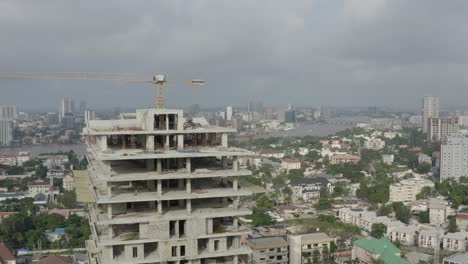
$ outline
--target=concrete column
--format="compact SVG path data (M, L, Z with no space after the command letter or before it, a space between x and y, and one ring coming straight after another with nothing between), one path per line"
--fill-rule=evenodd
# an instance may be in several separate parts
M162 194L162 180L157 180L157 190L158 196L161 196Z
M114 234L112 226L113 225L109 225L108 230L108 239L111 240L114 238Z
M112 186L111 188L110 183L107 183L107 197L110 198L112 197Z
M238 176L234 177L233 182L233 189L234 191L238 191L238 177L236 177Z
M239 221L237 217L234 217L233 220L233 228L237 231L239 227Z
M224 147L228 147L228 135L227 133L223 133L222 136L222 146Z
M146 150L154 150L155 148L155 143L154 139L155 139L154 135L148 135L146 138Z
M156 164L157 162L157 172L158 174L162 174L162 161L161 159L157 159Z
M206 221L207 226L206 227L206 233L208 234L212 234L213 232L213 219L211 218L207 218Z
M112 219L112 204L107 204L107 209L108 219Z
M109 261L112 262L114 257L113 251L113 247L107 247L109 255Z
M169 135L166 135L165 138L165 147L164 145L166 151L167 150L169 149L169 137L170 139Z
M165 130L169 130L169 115L167 114L165 115L166 119L166 126Z
M177 135L177 147L179 150L184 149L184 135Z
M234 171L238 171L239 169L239 163L238 156L234 156L233 159L233 169Z
M238 257L239 256L235 255L233 257L233 264L238 264L239 262L238 261Z
M179 221L177 220L175 224L175 237L178 238L179 238L180 233L179 230Z
M107 136L100 136L100 139L101 151L107 151Z
M157 201L158 214L162 214L162 201Z
M192 179L188 178L186 180L186 191L189 195L191 192L191 180Z
M187 213L190 214L191 214L192 210L191 203L191 199L187 199L186 202L187 200L186 205Z
M239 197L236 197L234 200L234 206L237 211L239 208L239 199L240 201Z
M191 158L186 158L186 171L187 173L191 173Z
M153 159L150 159L146 160L146 167L148 171L154 171L155 169L155 161Z
M125 149L126 149L126 135L122 135L122 148Z

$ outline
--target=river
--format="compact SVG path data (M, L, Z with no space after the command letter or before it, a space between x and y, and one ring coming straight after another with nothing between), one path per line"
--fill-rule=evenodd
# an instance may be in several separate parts
M22 151L26 151L30 153L31 157L35 157L43 153L50 153L62 151L67 152L73 150L81 159L86 153L86 144L41 144L39 145L30 145L18 147L4 148L0 148L0 154L17 154Z

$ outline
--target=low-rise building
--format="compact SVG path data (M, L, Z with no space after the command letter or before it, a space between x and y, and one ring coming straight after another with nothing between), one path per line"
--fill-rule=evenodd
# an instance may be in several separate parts
M75 178L73 174L67 173L63 178L63 189L67 191L71 191L74 190L75 186Z
M443 259L443 264L468 264L468 252L463 252L465 253L460 253L447 257Z
M4 221L3 220L13 215L17 214L17 212L0 212L0 223Z
M372 138L370 139L365 141L364 146L364 148L374 150L380 150L384 148L385 146L385 141L379 138Z
M268 158L274 158L281 159L285 157L285 152L280 150L262 150L258 152L257 151L257 155Z
M0 263L3 264L17 264L14 250L12 249L2 242L1 244L0 242Z
M0 155L0 165L11 166L16 166L17 164L17 160L16 155L12 155L4 154L2 155Z
M49 194L51 187L50 181L48 180L37 179L29 183L28 187L28 191L30 196L34 196L40 193L45 194Z
M418 156L418 162L419 164L423 163L427 163L432 165L432 158L428 155L421 153Z
M293 202L297 203L297 202L301 201L306 202L310 202L318 200L320 197L320 191L322 188L326 188L330 194L333 192L333 188L330 182L326 178L320 177L312 177L308 178L297 179L290 181L288 185L289 185L292 191L292 196Z
M432 188L436 185L432 181L425 179L412 178L408 179L402 180L398 183L391 184L389 187L389 202L411 202L416 201L416 197L419 192L425 187L430 187Z
M393 164L394 160L394 155L392 154L385 154L383 155L382 156L382 162L388 165L389 165Z
M429 204L429 212L430 224L435 225L439 225L445 223L448 215L450 214L451 210L446 201L439 199L437 199L433 198L435 199L430 199Z
M457 226L462 230L466 230L468 227L468 213L457 213L455 217Z
M279 264L289 264L289 257L288 242L284 238L280 237L260 237L258 238L252 238L248 239L247 243L252 251L252 264L268 264L272 263Z
M453 251L466 251L467 248L468 232L464 231L459 231L461 232L452 233L448 233L443 236L443 249Z
M418 237L418 245L419 247L428 248L432 248L440 247L440 243L442 240L443 232L435 229L427 229L423 230L420 230Z
M402 227L388 228L387 231L388 237L390 241L394 242L398 241L403 245L409 246L413 246L417 244L417 233L420 229L415 226L404 226L406 227Z
M409 263L400 257L401 254L399 249L392 243L388 240L384 238L378 239L371 237L366 237L354 241L352 252L352 259L357 260L361 263L374 263L379 260L385 264L398 264L402 263L406 264Z
M308 259L311 259L314 251L317 251L321 254L324 248L330 249L330 243L334 240L325 233L310 233L308 234L303 234L289 235L288 237L290 248L290 263L307 263Z
M287 170L300 169L301 167L302 162L299 160L291 158L283 158L281 162L281 164L282 168Z
M331 157L330 162L332 164L338 164L351 163L356 164L360 161L360 157L355 155L347 154L342 155L340 154L336 154Z

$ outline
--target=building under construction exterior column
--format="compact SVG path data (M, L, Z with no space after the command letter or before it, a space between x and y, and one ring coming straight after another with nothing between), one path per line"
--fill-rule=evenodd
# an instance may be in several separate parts
M115 120L87 120L87 125L83 132L88 144L88 171L94 203L90 204L90 220L92 235L86 244L91 263L108 264L150 263L167 264L198 264L239 263L239 256L249 254L250 250L239 242L248 231L239 224L239 217L251 214L251 210L240 206L240 197L252 194L249 190L239 186L239 177L251 175L250 171L239 168L238 157L252 154L248 151L228 146L228 134L236 131L234 129L211 126L203 119L185 119L182 110L156 109L138 109L135 114L126 114Z

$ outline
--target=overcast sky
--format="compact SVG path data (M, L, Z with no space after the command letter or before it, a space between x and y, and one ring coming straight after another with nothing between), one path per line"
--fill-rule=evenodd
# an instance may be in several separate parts
M204 106L246 105L248 100L262 101L266 105L285 106L289 103L305 106L334 105L358 106L379 105L411 107L418 108L422 95L439 95L443 106L468 106L468 1L464 0L314 0L292 1L277 0L259 1L246 0L136 1L72 1L56 0L36 1L6 0L0 2L0 71L51 72L73 71L131 73L149 77L154 73L164 73L171 79L200 78L206 80L206 86L194 87L175 83L167 85L168 105L186 106L197 103ZM86 101L91 108L148 106L153 104L155 92L149 85L90 81L54 81L6 79L0 80L0 103L16 104L23 108L57 108L60 97L67 96Z

